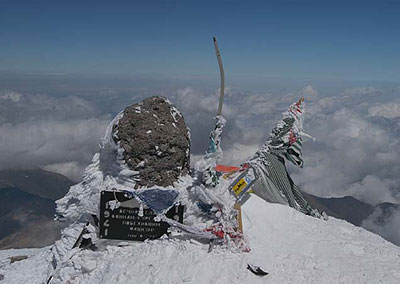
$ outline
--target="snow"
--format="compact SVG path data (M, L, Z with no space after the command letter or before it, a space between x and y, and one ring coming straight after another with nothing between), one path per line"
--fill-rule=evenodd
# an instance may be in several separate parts
M268 203L253 195L243 206L243 225L246 238L251 248L250 253L236 252L218 246L208 253L208 245L188 238L170 236L151 241L136 242L100 240L96 243L98 251L71 249L61 252L68 256L66 260L60 264L51 283L117 283L267 283L400 283L400 248L369 232L344 221L331 218L327 221L307 216L287 206ZM6 283L42 283L46 281L49 256L49 248L33 250L28 253L24 250L12 250L13 255L30 254L28 259L6 266L2 265L0 271L5 277ZM259 266L270 274L264 277L256 276L246 269L248 263ZM1 263L10 255L10 251L2 251L0 255ZM80 230L71 230L65 233L77 235ZM71 242L63 247L72 248Z
M177 117L183 117L180 111L174 106L173 105L168 99L166 99L167 103L171 105L171 116L172 116L174 121L177 122L178 122Z
M120 171L120 175L125 176L132 176L139 175L139 171L135 171L128 169L123 169Z
M20 249L0 250L0 275L4 275L4 280L0 283L46 283L47 279L45 280L46 276L51 272L51 255L49 246L44 248L36 249ZM23 260L10 263L10 257L14 256L28 256L28 258Z
M304 215L293 209L279 204L269 204L254 195L244 206L244 230L248 237L249 243L251 248L250 257L256 265L264 268L272 274L269 275L271 283L331 283L400 283L400 248L386 241L379 236L351 224L345 221L332 218L327 221Z

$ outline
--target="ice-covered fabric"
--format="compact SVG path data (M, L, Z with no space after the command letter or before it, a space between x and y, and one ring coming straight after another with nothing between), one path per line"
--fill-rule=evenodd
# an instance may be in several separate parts
M175 204L179 194L177 190L170 189L154 188L149 189L133 191L129 191L130 195L131 194L141 202L143 202L146 206L150 208L158 214L164 213L169 209Z
M307 135L303 133L304 107L304 99L302 98L297 103L293 103L282 115L282 118L272 130L270 135L267 141L259 151L260 152L269 152L283 157L287 159L297 166L303 167L302 146L302 135Z
M312 215L318 217L322 216L319 212L311 207L304 198L298 188L288 174L285 164L285 158L297 166L302 167L303 163L302 150L301 152L302 140L301 135L307 135L303 131L304 99L302 97L298 102L291 105L287 111L283 113L283 117L272 131L270 136L267 141L255 155L250 162L258 177L257 181L253 187L255 193L267 201L282 204L286 204L306 214Z
M215 127L211 132L209 138L209 143L208 148L204 156L196 163L195 168L197 172L202 173L203 177L203 182L205 186L211 187L215 187L218 183L218 179L216 170L217 162L222 158L223 152L221 146L221 140L222 130L226 123L226 121L222 115L217 115L215 118L216 122Z

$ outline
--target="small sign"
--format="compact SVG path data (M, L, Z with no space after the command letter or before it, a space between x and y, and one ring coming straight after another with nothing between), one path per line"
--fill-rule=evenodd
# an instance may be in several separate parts
M248 168L239 175L234 181L231 185L230 188L231 191L237 200L241 199L244 195L245 193L249 191L249 190L256 180L257 178L252 168Z
M233 187L232 189L237 196L241 195L240 194L247 185L248 184L246 180L246 178L241 178Z
M147 239L156 239L167 233L167 230L169 226L166 222L158 221L160 222L154 221L155 214L154 211L146 207L141 210L138 202L132 196L120 191L101 191L100 208L100 228L99 237L105 239L115 239L126 240L143 241ZM166 214L166 217L170 218L183 224L183 211L184 207L181 205L172 207ZM119 206L115 206L116 202Z

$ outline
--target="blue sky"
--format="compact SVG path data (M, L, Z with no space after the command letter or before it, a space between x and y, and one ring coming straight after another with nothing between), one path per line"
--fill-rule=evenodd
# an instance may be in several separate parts
M372 80L400 82L400 37L400 1L255 1L30 1L15 1L0 0L0 71L42 72L100 74L153 74L180 78L215 77L218 71L212 41L214 34L218 38L225 67L231 78L277 77L323 79Z

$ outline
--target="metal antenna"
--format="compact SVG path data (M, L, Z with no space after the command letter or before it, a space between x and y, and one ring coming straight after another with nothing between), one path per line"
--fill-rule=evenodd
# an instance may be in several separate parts
M222 110L224 95L225 83L225 79L224 70L220 53L217 42L216 37L213 37L216 54L218 61L220 72L221 85L220 89L220 93L218 110L217 115L221 115L222 114Z

